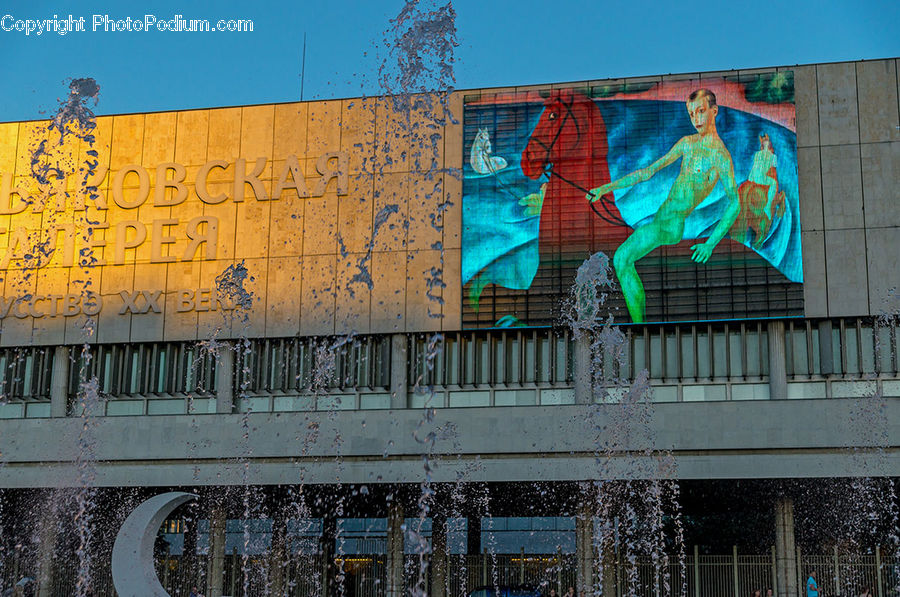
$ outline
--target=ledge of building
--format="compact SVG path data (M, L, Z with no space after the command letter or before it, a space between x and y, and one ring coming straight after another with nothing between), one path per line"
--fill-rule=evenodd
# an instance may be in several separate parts
M84 433L81 418L0 420L0 487L77 485L87 469L97 485L172 485L277 484L300 482L331 483L413 482L424 478L423 455L429 449L421 441L434 432L434 481L518 481L669 476L688 479L865 476L900 476L900 398L887 398L882 402L869 399L782 400L654 404L650 410L626 409L617 404L440 409L429 423L421 410L269 413L191 416L186 415L97 417ZM614 448L608 457L601 451L607 442ZM89 458L76 458L85 448L92 454ZM879 440L889 445L872 448Z

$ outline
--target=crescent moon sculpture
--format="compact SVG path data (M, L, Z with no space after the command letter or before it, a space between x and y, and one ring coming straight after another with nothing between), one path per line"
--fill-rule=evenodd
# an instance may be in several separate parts
M113 548L111 564L114 587L119 597L170 597L159 581L155 571L153 559L153 549L158 530L168 515L179 506L199 496L184 492L169 492L152 497L140 504L127 518L118 532Z

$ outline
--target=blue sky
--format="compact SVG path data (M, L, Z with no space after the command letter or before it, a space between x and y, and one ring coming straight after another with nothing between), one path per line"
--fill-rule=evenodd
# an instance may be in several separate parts
M89 31L61 36L55 33L25 36L22 32L0 30L0 77L7 92L0 108L0 121L40 118L53 111L67 90L66 78L94 77L102 87L96 113L106 114L299 100L301 50L304 31L308 35L304 99L346 97L378 92L376 72L389 19L399 12L404 0L257 2L220 1L215 3L159 2L154 4L121 2L30 2L6 1L0 12L17 20L83 15ZM900 56L900 2L871 0L836 2L801 0L794 2L750 1L652 2L641 0L618 0L614 2L455 0L459 44L455 69L458 88L496 86L891 57ZM253 33L91 32L91 20L96 13L118 19L152 14L162 21L174 18L253 19Z

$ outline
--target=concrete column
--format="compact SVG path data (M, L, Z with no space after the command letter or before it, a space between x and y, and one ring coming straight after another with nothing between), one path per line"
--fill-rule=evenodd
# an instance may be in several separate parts
M883 579L882 566L882 561L880 547L879 545L876 545L875 549L875 553L876 587L876 595L884 595Z
M54 351L51 374L50 390L51 408L51 417L65 417L67 414L68 390L68 382L70 361L69 354L69 350L67 346L57 346Z
M222 597L224 593L225 554L226 548L226 524L227 520L225 508L221 505L213 508L210 514L210 545L209 549L210 559L208 578L208 597Z
M591 342L587 332L583 332L575 340L575 356L574 368L575 400L576 404L591 404L593 399L592 359L591 348Z
M57 499L58 495L56 491L51 490L45 503L44 513L41 517L40 526L40 538L38 572L37 570L38 596L49 596L53 594L54 584L54 564L57 539Z
M593 513L588 504L582 503L579 507L575 520L576 546L576 592L580 595L582 591L587 595L593 594L594 586L594 580L593 575L594 571L593 526Z
M447 570L447 520L446 515L442 512L433 511L432 518L432 552L430 565L431 597L446 597Z
M216 413L221 414L231 414L234 410L233 382L234 368L234 348L229 344L225 344L220 347L218 354L218 362L216 372Z
M833 362L832 327L832 322L829 320L823 320L818 323L819 339L820 365L822 375L829 375L834 373Z
M391 409L403 409L408 408L408 387L409 383L408 376L408 337L404 334L392 334L391 340L390 382L391 398Z
M783 399L787 397L786 360L785 343L785 327L783 321L770 321L767 328L769 360L769 394L771 399Z
M775 508L776 571L777 585L780 597L796 597L798 593L796 551L794 533L793 499L781 497L776 499Z
M393 501L389 506L388 516L387 541L386 552L387 584L386 597L401 597L405 594L404 585L404 532L402 527L404 523L404 510L402 505Z
M601 593L603 597L616 597L616 580L617 576L616 563L616 554L613 542L611 537L607 537L601 546L601 560L602 564L600 581L601 587Z
M322 597L330 597L332 593L331 589L334 584L336 573L334 562L334 549L335 539L337 532L336 525L337 519L332 515L326 515L323 519L323 533L321 539L321 549L323 565L321 584L322 592Z
M272 537L269 558L269 585L270 583L269 595L280 596L285 595L285 571L287 548L286 544L287 540L287 522L281 509L277 509L273 519Z
M238 595L237 583L239 574L237 574L239 558L237 551L237 547L232 547L231 558L231 564L232 562L231 570L232 570L229 594L233 596Z

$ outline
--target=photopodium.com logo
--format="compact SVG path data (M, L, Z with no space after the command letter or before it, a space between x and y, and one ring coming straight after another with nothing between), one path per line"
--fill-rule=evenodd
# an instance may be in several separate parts
M121 19L105 15L95 14L88 18L83 16L76 17L72 13L61 19L55 13L51 19L22 19L6 13L0 19L0 31L23 33L27 36L53 33L63 36L70 33L91 32L253 32L253 23L252 19L186 19L183 15L177 14L172 18L163 18L148 14L140 18L125 17Z

